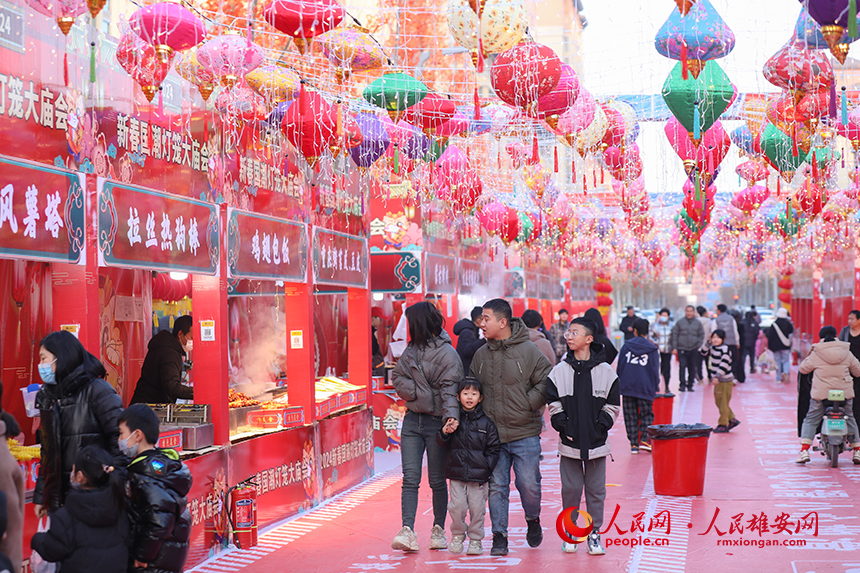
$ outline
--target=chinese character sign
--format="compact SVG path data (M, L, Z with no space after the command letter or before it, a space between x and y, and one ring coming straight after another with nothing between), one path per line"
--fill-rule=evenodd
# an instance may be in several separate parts
M235 209L230 209L228 213L228 231L227 252L228 270L230 278L287 280L304 282L307 270L308 246L308 234L305 224L253 214Z
M0 257L71 263L83 262L84 236L84 212L83 175L51 167L0 156Z
M477 286L481 284L484 279L484 272L482 263L474 261L463 260L461 259L458 273L459 283L459 292L462 294L470 294Z
M426 291L429 293L456 293L457 273L456 259L452 257L427 253L425 255L425 267Z
M315 228L313 246L313 271L315 283L339 286L367 287L368 259L367 240L361 237L330 231L320 228Z
M104 265L167 271L175 270L212 275L217 273L220 244L217 207L213 204L98 178L98 237L100 264Z

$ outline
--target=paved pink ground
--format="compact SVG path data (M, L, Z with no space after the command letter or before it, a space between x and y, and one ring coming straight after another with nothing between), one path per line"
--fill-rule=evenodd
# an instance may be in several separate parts
M605 544L626 543L608 546L606 556L590 556L581 548L577 554L564 554L553 524L561 509L556 440L548 430L542 440L545 459L542 463L544 544L530 549L525 542L525 523L516 493L512 493L509 556L490 557L491 534L488 515L484 556L454 555L446 551L423 550L409 555L390 550L390 541L400 527L400 469L378 477L329 504L261 535L259 547L249 551L233 551L200 566L195 571L210 572L244 571L258 573L290 571L348 573L363 571L516 571L520 572L561 571L584 567L593 572L728 572L735 571L821 573L860 573L860 466L853 466L847 453L835 470L817 453L806 467L793 463L797 453L795 385L777 385L770 375L752 375L746 384L736 386L732 406L743 424L727 435L710 436L704 496L687 499L654 495L650 454L631 455L621 418L609 435L615 461L608 464L605 528L618 505L616 522L623 534L614 528L603 536ZM674 421L716 423L717 413L711 388L698 386L694 392L676 395ZM429 489L422 483L416 527L422 547L426 548L432 523ZM658 522L648 531L653 516L670 516L670 529ZM645 531L629 531L638 513ZM651 545L631 547L631 542L641 540ZM792 533L773 534L781 525ZM707 530L718 509L713 529ZM813 528L817 513L817 535Z

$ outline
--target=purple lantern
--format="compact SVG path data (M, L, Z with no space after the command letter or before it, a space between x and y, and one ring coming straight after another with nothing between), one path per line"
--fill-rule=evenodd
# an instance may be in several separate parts
M356 165L361 168L369 167L384 155L390 144L390 138L385 126L374 113L357 113L355 119L362 133L362 142L357 146L349 148L349 152Z

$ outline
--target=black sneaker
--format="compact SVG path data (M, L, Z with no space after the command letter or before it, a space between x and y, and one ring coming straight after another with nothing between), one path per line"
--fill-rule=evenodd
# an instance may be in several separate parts
M504 556L508 554L508 542L507 537L503 534L498 532L493 534L493 542L491 551L490 556Z
M726 433L730 430L727 426L723 425L719 425L712 431L715 433Z
M733 419L729 421L728 427L728 431L736 427L742 423L734 417Z
M687 390L689 392L693 392L694 390L693 386L692 385L688 385Z
M686 388L682 386L682 387L679 388L680 393L681 392L685 392L686 390Z
M540 546L543 538L542 530L540 524L539 518L535 518L534 520L526 520L528 528L527 533L527 541L530 547L534 548Z

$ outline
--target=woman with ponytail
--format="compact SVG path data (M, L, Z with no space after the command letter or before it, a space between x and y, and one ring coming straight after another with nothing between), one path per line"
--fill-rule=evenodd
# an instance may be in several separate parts
M30 545L47 561L61 563L60 570L64 573L91 572L108 573L125 573L128 566L129 524L125 507L124 482L121 470L114 470L111 454L97 446L89 445L77 452L71 476L71 489L62 508L52 515L49 531L35 534Z

